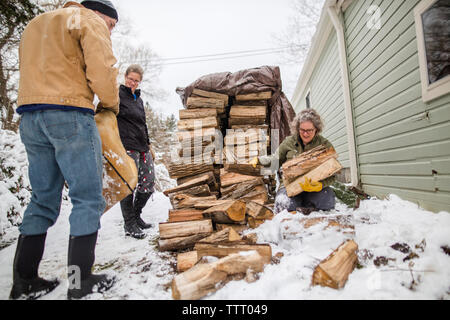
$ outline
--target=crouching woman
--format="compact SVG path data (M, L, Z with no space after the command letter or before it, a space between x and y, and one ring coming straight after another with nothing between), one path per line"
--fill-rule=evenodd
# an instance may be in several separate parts
M272 162L278 159L280 167L287 161L301 154L321 145L327 148L334 147L327 139L320 135L323 129L323 123L319 114L313 109L307 109L300 112L295 118L291 124L291 135L284 139L274 154L267 156L261 156L253 159L250 163L255 166L258 164L265 166L270 166ZM334 175L320 182L307 180L302 186L303 192L298 195L292 197L288 197L285 186L280 185L275 198L275 204L274 208L276 213L286 210L291 211L299 211L307 215L316 210L330 210L335 208L335 195L333 189L329 187L335 180Z

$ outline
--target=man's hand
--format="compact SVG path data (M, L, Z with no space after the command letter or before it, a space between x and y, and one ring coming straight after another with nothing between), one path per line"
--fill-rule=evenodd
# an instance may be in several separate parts
M300 185L303 190L303 191L310 192L318 192L322 190L322 183L317 181L311 181L311 179L306 177L304 183L300 183Z
M259 163L258 157L256 157L252 159L249 163L250 164L255 168L256 168L256 167Z

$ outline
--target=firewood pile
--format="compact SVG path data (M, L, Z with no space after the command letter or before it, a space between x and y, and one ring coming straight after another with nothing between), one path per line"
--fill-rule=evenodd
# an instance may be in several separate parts
M211 91L194 89L187 98L185 105L186 109L180 110L177 135L181 146L176 152L179 157L166 165L171 178L177 180L177 186L164 191L172 204L167 221L159 224L159 250L177 252L177 273L172 282L172 294L174 299L200 299L231 280L244 278L249 282L254 281L257 273L262 271L265 265L274 261L270 244L258 243L255 234L243 233L250 228L255 228L274 217L273 207L276 185L275 175L259 166L255 168L248 163L252 158L271 153L270 124L270 109L269 100L273 96L270 91L231 96ZM283 180L289 196L302 193L299 183L308 178L321 180L337 172L341 168L334 149L316 148L298 158L288 161L283 167ZM355 243L342 245L320 265L314 275L313 284L328 285L337 288L342 287L354 266ZM341 259L345 265L344 270L339 269Z
M231 97L223 94L195 89L186 101L186 109L180 110L177 135L180 143L177 160L166 164L170 177L177 180L177 186L163 192L169 198L173 208L169 210L168 221L159 224L159 250L164 251L173 251L177 253L177 272L183 272L174 278L172 285L173 297L177 299L198 299L210 292L219 282L224 283L237 277L252 278L252 273L262 271L263 266L271 261L272 257L270 244L257 244L257 239L252 235L243 236L243 232L249 228L255 228L265 221L273 218L272 209L276 184L275 176L268 172L251 166L247 163L256 156L265 155L270 152L268 100L271 96L271 92L267 92ZM217 257L217 261L208 263L204 257Z
M255 227L271 217L276 185L275 174L260 167L254 168L248 162L256 156L266 155L270 148L270 116L268 101L271 97L271 91L243 95L231 96L215 92L194 89L186 102L186 109L180 110L177 134L179 141L178 157L166 165L171 178L177 180L177 186L163 192L169 198L173 208L169 213L169 223L204 219L210 216L215 226L219 224L228 224Z

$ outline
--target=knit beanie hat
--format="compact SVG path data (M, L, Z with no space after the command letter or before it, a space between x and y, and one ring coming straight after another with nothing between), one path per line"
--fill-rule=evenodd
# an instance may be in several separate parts
M84 7L89 9L98 11L114 19L118 20L118 14L112 2L108 0L88 0L86 1L82 1L81 3Z

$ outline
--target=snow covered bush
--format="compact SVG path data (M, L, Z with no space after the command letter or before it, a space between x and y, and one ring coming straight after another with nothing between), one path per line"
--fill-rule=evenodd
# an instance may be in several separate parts
M24 145L21 142L19 134L3 129L0 133L0 235L3 235L6 230L11 227L20 224L23 212L31 197L31 189L28 178L28 162Z

